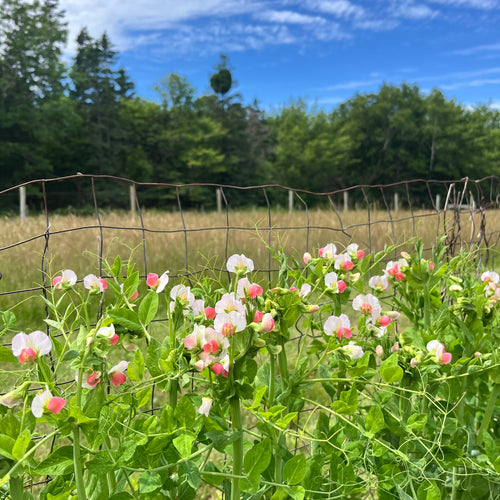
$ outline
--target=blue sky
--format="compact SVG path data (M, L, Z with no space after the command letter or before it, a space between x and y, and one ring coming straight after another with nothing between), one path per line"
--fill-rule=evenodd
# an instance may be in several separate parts
M194 0L60 0L60 7L66 11L70 42L67 48L67 56L74 51L74 40L81 27L87 26L91 35L97 37L106 31L120 54L119 64L124 66L136 85L136 94L147 99L158 99L153 87L161 77L171 72L185 76L200 94L210 91L208 81L221 53L228 54L237 86L246 103L258 99L262 109L273 110L298 97L329 110L357 93L376 92L384 82L399 85L404 81L417 84L424 93L439 87L447 96L466 106L482 103L500 109L500 0Z

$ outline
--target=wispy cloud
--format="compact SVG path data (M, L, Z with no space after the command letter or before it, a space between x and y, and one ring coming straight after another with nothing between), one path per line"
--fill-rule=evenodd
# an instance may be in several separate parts
M430 0L434 3L454 7L466 7L478 9L483 9L488 10L498 8L500 7L500 3L499 0Z
M321 12L333 15L339 18L361 18L365 16L366 12L364 8L347 0L314 0L308 3L309 8L317 10Z
M464 49L456 50L448 53L458 55L472 55L477 54L483 52L493 52L500 51L500 42L495 44L490 44L480 45Z
M437 16L439 12L430 8L428 5L421 3L416 3L412 1L399 1L393 2L391 7L390 12L392 16L401 18L414 20L431 19Z
M454 90L473 87L481 87L489 85L496 85L500 84L500 79L495 79L485 79L467 80L450 84L442 84L440 87L441 89L449 91Z
M315 24L324 24L327 22L324 17L307 15L287 10L280 11L272 10L268 10L263 12L262 12L255 15L256 18L261 20L275 23L296 24L306 25Z

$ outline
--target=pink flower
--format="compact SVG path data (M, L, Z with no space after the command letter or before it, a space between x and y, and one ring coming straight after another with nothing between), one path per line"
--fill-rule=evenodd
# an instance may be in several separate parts
M109 377L112 385L117 386L122 385L126 381L126 377L124 373L126 369L127 370L129 362L125 361L120 361L117 365L113 366L108 372Z
M263 317L264 316L262 312L257 310L255 313L253 321L255 323L260 323L262 321Z
M14 356L18 357L20 363L31 362L35 362L36 357L50 353L52 347L52 343L49 337L43 331L36 331L27 335L22 332L16 335L12 340L12 345L11 345Z
M343 337L348 339L351 337L352 333L350 329L350 321L347 315L342 314L338 317L333 315L328 318L324 324L323 328L326 335L331 336L335 333L341 341Z
M432 260L430 260L429 263L429 271L433 271L434 267L434 264Z
M379 302L377 298L371 294L365 295L358 295L353 301L352 305L353 309L359 311L365 315L371 315L373 322L376 322L380 315L381 307Z
M71 270L64 270L61 276L54 277L52 283L54 288L59 289L65 288L69 288L75 285L77 281L77 277L75 272Z
M152 289L156 291L156 293L161 293L165 288L169 281L169 277L168 275L169 271L165 271L160 277L154 273L149 273L146 280L146 284Z
M109 326L102 327L96 332L96 336L102 336L108 339L111 345L115 345L119 340L119 336L115 333L114 325L110 324Z
M345 271L348 271L353 269L354 265L350 257L347 253L343 253L336 256L334 266L335 269L339 270L341 269Z
M497 284L499 283L500 279L500 278L499 274L493 271L487 271L482 273L481 277L481 281L486 282L491 282Z
M205 308L204 312L206 319L210 320L215 318L216 314L216 312L214 308L209 306Z
M262 296L263 292L263 288L259 285L257 284L253 284L249 286L248 294L251 299L255 299L258 296Z
M352 258L357 258L355 259L361 260L364 258L365 254L364 250L359 250L359 248L358 244L352 243L353 244L349 244L346 250L347 254Z
M309 252L305 252L303 256L303 261L306 266L310 261L312 258L311 254Z
M84 287L92 292L100 293L104 292L107 288L108 284L103 278L99 278L93 274L88 274L90 275L85 276L83 280Z
M340 293L344 292L347 287L346 283L342 280L338 280L337 278L337 274L335 272L331 272L327 274L326 274L324 278L325 285L331 290L335 293Z
M245 274L254 270L254 264L252 260L248 258L243 254L239 255L235 254L228 258L226 266L229 272L233 272L239 274Z
M212 370L215 374L217 376L221 375L226 378L228 377L228 371L226 370L225 369L221 363L216 363L211 366Z
M251 284L247 277L239 279L237 285L237 290L236 294L237 298L243 300L247 298L247 296L252 300L259 296L263 295L263 289L260 285L256 284Z
M82 381L81 385L83 388L92 389L101 382L100 376L101 376L100 372L90 372L92 373L87 373L83 375ZM79 378L79 374L78 370L75 374L75 379L78 383Z
M384 327L386 327L391 323L391 319L390 317L386 315L381 315L377 320L377 325Z
M243 330L246 328L246 321L245 314L233 310L228 313L222 312L223 313L218 313L214 321L214 329L219 332L225 335L229 334L230 335Z
M208 397L202 397L202 403L199 409L198 408L198 413L207 417L209 416L209 413L213 402L212 398Z
M45 411L55 414L59 414L64 407L66 403L64 399L59 397L53 397L49 390L47 388L46 390L38 394L34 397L31 405L31 409L33 414L36 418L40 418Z
M274 320L271 314L267 313L263 315L261 326L259 331L262 333L267 333L273 331L275 324Z
M401 281L405 279L405 275L402 271L408 267L408 263L406 259L402 258L395 262L391 261L386 265L386 269L384 271L385 275L393 276L396 280Z
M337 250L336 246L332 243L328 243L330 244L325 245L325 247L320 248L319 252L319 256L326 259L330 259L330 260L335 258Z
M434 356L437 362L441 362L442 364L446 364L450 363L452 358L452 354L445 352L445 346L437 340L433 340L427 343L426 348L429 353Z

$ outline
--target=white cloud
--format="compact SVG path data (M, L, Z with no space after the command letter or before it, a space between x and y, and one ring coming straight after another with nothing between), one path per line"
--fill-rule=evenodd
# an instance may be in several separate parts
M360 18L364 16L366 12L364 8L347 0L316 0L309 3L309 7L316 9L321 12L333 15L340 18Z
M490 78L492 79L485 79L467 80L450 84L444 84L440 85L441 89L450 91L451 90L456 90L464 88L475 87L480 87L488 85L496 85L500 84L500 79Z
M393 5L391 14L396 17L415 20L427 19L431 19L437 16L438 12L430 8L424 4L416 4L412 1L401 2L399 1L393 4Z
M500 7L500 4L499 0L430 0L434 3L456 7L465 7L488 10L498 8Z
M472 47L465 49L461 49L450 52L450 54L459 55L471 55L476 54L481 52L485 52L500 51L500 42L495 44L489 44Z
M306 15L291 11L286 10L282 11L270 10L259 13L255 16L256 18L270 22L290 24L300 24L304 25L315 24L325 24L327 20L319 16L314 16Z
M369 80L359 80L349 81L317 89L321 91L344 90L356 90L361 89L365 87L377 84L377 85L381 84L381 79L371 79Z
M358 29L365 30L380 32L381 31L388 31L396 28L400 23L393 19L365 19L354 22L354 27Z

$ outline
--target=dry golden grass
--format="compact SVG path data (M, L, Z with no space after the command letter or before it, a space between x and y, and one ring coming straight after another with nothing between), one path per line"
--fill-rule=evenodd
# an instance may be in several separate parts
M39 286L43 279L41 267L45 246L48 241L46 264L49 276L57 275L62 269L73 269L80 278L89 273L99 274L99 255L102 247L102 258L112 262L117 254L125 261L134 250L134 261L141 274L170 270L171 276L188 271L199 271L205 268L223 269L226 257L234 253L243 253L252 258L259 269L277 268L277 264L270 259L266 243L275 248L281 245L289 255L299 260L307 248L311 253L331 240L341 248L351 242L357 242L363 249L381 250L386 245L397 243L403 249L409 248L408 242L417 236L423 239L426 247L430 247L440 235L456 236L465 248L481 241L480 214L463 213L457 220L453 212L439 213L432 211L400 211L396 212L355 210L344 213L327 210L296 211L291 215L284 211L253 210L224 213L176 212L143 212L141 219L128 213L107 212L100 214L100 224L95 216L51 215L48 234L45 216L28 217L22 224L18 217L4 218L1 223L0 270L3 276L0 282L0 310L12 307L19 310L19 303L31 296L33 291L10 295L5 293ZM497 248L500 231L500 214L498 210L486 212L486 232L493 246Z

